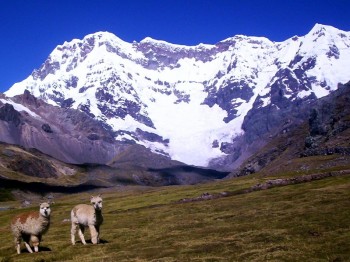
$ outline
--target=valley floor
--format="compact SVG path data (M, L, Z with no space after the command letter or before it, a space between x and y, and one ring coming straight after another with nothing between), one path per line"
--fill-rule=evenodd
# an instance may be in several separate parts
M0 211L0 261L218 261L350 261L350 174L345 174L308 182L275 187L249 192L244 190L258 184L263 184L268 179L255 175L192 186L176 186L156 188L129 187L113 192L103 192L104 202L103 212L105 220L101 228L102 244L83 246L80 241L73 247L70 242L70 210L75 204L89 201L90 192L58 197L52 207L52 224L50 230L43 238L41 245L41 252L34 254L27 253L22 245L22 255L16 254L11 233L9 229L9 222L14 215L23 211L17 202L1 202L0 206L14 207L14 209ZM192 201L184 202L183 199L195 199L204 195L222 194L225 196L209 200ZM25 209L37 209L33 206Z

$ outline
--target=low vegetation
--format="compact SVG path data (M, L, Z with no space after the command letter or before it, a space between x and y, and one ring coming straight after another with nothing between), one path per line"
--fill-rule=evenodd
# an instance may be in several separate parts
M23 211L18 202L14 201L1 202L0 206L14 207L0 212L0 261L339 261L350 261L350 175L345 173L338 176L325 178L309 182L273 187L265 190L243 191L269 179L258 174L192 186L176 186L155 188L147 187L121 187L112 192L103 192L104 204L103 208L104 222L101 228L101 244L92 245L90 240L85 247L79 240L74 247L70 241L70 210L76 204L89 201L90 193L71 194L57 198L52 206L51 227L41 243L41 252L34 254L28 254L23 246L21 255L17 256L9 226L9 222L13 216ZM183 199L196 199L202 195L230 192L216 199L184 202ZM38 206L34 205L26 209L34 209Z

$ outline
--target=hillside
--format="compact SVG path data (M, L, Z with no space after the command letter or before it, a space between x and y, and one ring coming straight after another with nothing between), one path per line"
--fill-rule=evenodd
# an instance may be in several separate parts
M171 167L166 160L167 165L148 163L153 158L147 159L149 153L146 149L136 145L134 150L138 151L138 159L136 160L131 152L126 152L121 156L108 165L94 164L69 164L65 163L34 149L27 149L14 145L4 143L0 143L0 193L6 194L7 198L12 199L26 200L30 201L38 196L45 196L50 195L54 197L57 195L74 193L97 189L117 188L131 185L136 186L160 186L173 185L194 184L217 179L222 178L228 173L218 171L187 166L176 162ZM145 150L145 155L144 160L140 159L140 150ZM29 193L32 195L25 195Z
M78 203L87 203L92 192L75 194L55 199L52 209L52 224L48 233L44 235L39 254L28 254L22 246L22 254L17 256L9 230L9 220L16 214L25 210L37 209L37 202L45 200L41 198L25 209L19 208L20 203L16 201L2 202L0 214L0 241L3 243L0 248L1 261L120 261L277 261L347 261L350 256L350 249L348 244L350 240L350 212L347 208L350 204L350 174L348 172L326 178L307 182L273 187L263 190L248 190L259 184L271 181L258 173L238 178L191 186L152 188L125 187L116 192L103 192L104 202L103 212L105 220L101 228L101 244L92 247L88 240L88 246L83 246L79 241L75 247L71 245L69 236L70 232L69 213L72 207ZM304 175L298 172L295 177ZM210 199L214 195L222 196ZM6 207L15 209L2 210Z
M350 84L345 84L328 96L312 104L307 121L302 121L297 125L288 124L278 132L267 137L268 141L261 151L249 158L240 171L232 173L227 178L194 185L163 187L146 187L140 184L126 183L122 186L105 188L97 187L83 188L88 192L71 192L67 194L46 194L25 196L29 200L29 207L23 207L23 198L11 199L8 190L2 190L0 196L0 240L3 244L0 249L0 258L4 261L74 261L83 259L89 261L263 261L347 261L350 256L350 230L349 209L344 207L350 206L350 164L348 151L349 141L349 118ZM29 254L22 248L23 254L16 255L8 225L11 217L24 210L37 209L37 203L45 200L54 200L51 227L44 239L40 254ZM103 193L104 205L103 210L105 221L101 229L101 244L96 246L82 246L79 241L73 248L69 238L70 229L69 216L71 208L78 203L87 203L91 194ZM14 152L42 159L44 163L40 167L48 160L40 153L34 150L29 151L1 143L2 161L6 160L6 166L16 159ZM135 149L109 163L116 168L118 162L122 170L127 170L125 174L130 174L126 167L134 157ZM191 174L193 167L175 167L156 170L167 178L170 172ZM101 174L106 174L106 169L114 169L106 166L83 166L68 165L74 169L78 167L86 171L100 170L98 177L103 181ZM139 158L140 163L148 164L148 158L146 153L144 159ZM55 180L64 181L61 175L56 175ZM199 173L205 176L207 171L202 169ZM86 173L82 172L86 179L91 177ZM32 180L46 179L35 177Z
M314 172L319 169L323 170L348 169L350 165L349 129L350 125L349 117L350 83L341 86L330 94L305 106L302 113L305 117L298 119L292 114L286 115L281 118L285 124L276 126L253 143L258 148L264 145L242 164L240 168L233 169L231 173L208 169L188 166L180 162L170 160L167 156L152 153L149 149L137 144L125 144L121 152L117 154L105 164L92 163L70 164L57 159L57 155L49 156L37 150L4 143L0 143L0 168L1 188L6 191L17 189L43 194L80 192L86 190L97 188L110 188L129 185L150 186L180 185L193 184L220 179L246 175L258 172L262 175L269 176L288 176L292 174ZM52 154L57 151L53 145L64 138L68 141L73 138L74 143L79 143L84 146L84 135L88 137L92 134L96 136L93 140L87 139L87 147L93 143L94 151L83 152L86 157L89 153L92 158L102 149L97 147L98 143L105 143L114 146L108 131L103 129L84 113L73 110L63 112L67 113L65 129L58 129L55 123L57 115L63 120L60 108L51 106L27 93L16 97L14 101L24 104L31 114L20 111L5 105L0 108L0 116L4 127L8 126L15 130L32 130L36 130L37 136L46 137L44 141L50 141L49 144L42 143ZM50 117L43 121L42 117L30 117L34 113L42 116L44 109L51 111ZM43 129L44 124L54 131L48 132ZM87 127L94 131L89 134ZM63 130L74 130L67 133ZM70 147L75 145L70 141ZM28 134L27 132L17 131L21 133ZM65 155L70 154L67 150ZM51 140L46 139L51 136Z

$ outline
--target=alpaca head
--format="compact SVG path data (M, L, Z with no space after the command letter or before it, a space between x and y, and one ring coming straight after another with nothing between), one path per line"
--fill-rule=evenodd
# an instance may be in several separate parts
M46 202L43 203L41 203L40 206L40 214L45 217L49 217L51 212L50 206L51 205Z
M101 195L97 195L99 196L91 196L91 203L94 207L95 210L101 210L102 208L102 199Z

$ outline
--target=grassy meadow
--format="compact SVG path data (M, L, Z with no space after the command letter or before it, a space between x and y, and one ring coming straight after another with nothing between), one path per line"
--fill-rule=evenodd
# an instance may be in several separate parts
M247 188L268 179L257 174L244 177L191 186L176 186L155 188L137 187L118 188L111 192L103 192L104 202L103 212L105 221L101 228L101 244L83 246L80 241L73 247L70 242L70 210L75 204L88 202L91 192L57 197L52 207L52 223L50 229L43 239L40 253L29 254L22 244L22 254L17 255L9 228L9 222L14 215L25 210L38 209L34 204L29 208L18 208L21 203L13 201L0 202L0 206L15 207L13 209L0 212L0 261L122 261L283 261L350 261L350 174L299 184L278 187L247 193L238 193ZM195 198L207 192L211 194L223 192L234 192L228 196L210 200L187 202L178 201L185 198ZM85 231L86 239L90 239L89 231Z

